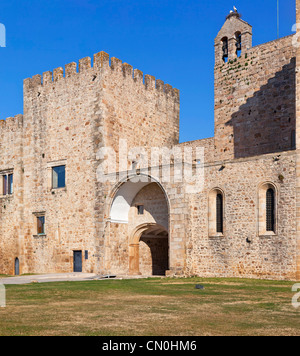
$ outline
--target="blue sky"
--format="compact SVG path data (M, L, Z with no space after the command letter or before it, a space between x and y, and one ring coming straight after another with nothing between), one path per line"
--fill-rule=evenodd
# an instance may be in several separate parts
M244 19L253 26L253 44L257 45L277 38L277 0L206 0L55 0L0 0L0 23L5 24L7 35L7 48L0 48L0 120L23 112L23 79L64 65L103 50L142 71L164 81L179 89L181 93L180 138L181 142L214 136L214 116L213 109L214 99L213 74L214 60L214 39L224 22L226 16L235 4ZM290 35L292 26L295 22L295 0L280 0L280 37Z

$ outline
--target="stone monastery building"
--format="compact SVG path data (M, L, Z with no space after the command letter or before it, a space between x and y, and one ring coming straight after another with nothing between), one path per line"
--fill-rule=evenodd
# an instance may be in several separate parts
M92 272L104 275L168 275L266 278L300 280L300 41L300 25L296 34L257 46L252 47L252 27L242 19L238 12L230 12L215 41L215 135L211 138L179 144L179 91L164 83L103 52L94 55L92 66L90 57L79 60L79 70L75 63L24 80L24 114L0 122L0 274L79 272ZM202 163L194 160L192 169L201 163L204 170L202 190L191 193L185 181L175 182L176 162L172 162L170 170L171 179L166 182L146 172L145 165L136 170L136 161L128 159L125 167L120 165L120 140L126 140L127 148L142 147L148 152L151 147L165 147L171 149L204 147L204 159ZM98 152L103 147L111 147L119 157L116 180L103 182L98 179L99 168L106 158ZM300 24L300 0L297 0L297 19ZM156 168L160 173L164 167L161 162Z

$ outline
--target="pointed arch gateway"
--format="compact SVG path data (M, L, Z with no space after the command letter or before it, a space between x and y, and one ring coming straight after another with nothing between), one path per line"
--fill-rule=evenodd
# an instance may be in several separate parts
M122 246L122 251L128 251L127 259L127 264L124 259L119 260L122 266L126 263L128 268L126 272L132 275L165 275L169 268L169 200L165 190L159 182L151 178L148 182L140 182L134 183L130 180L121 183L114 191L110 207L110 215L109 222L115 227L110 231L114 231L114 235L110 237L115 239L119 247ZM123 238L125 229L128 231L127 240L127 248L125 247ZM120 271L124 268L119 267L115 264L113 270ZM111 252L116 256L118 252L114 250Z

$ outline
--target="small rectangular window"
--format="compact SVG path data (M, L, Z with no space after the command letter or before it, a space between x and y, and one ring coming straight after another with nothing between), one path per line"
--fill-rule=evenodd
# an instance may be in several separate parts
M52 187L53 189L64 188L65 186L65 166L58 166L52 168Z
M13 193L13 173L7 173L5 174L0 174L2 181L2 195L4 196L8 195L12 195Z
M138 215L144 215L144 206L142 205L138 205L137 207Z
M45 216L38 216L37 219L37 234L40 235L46 234L45 233Z

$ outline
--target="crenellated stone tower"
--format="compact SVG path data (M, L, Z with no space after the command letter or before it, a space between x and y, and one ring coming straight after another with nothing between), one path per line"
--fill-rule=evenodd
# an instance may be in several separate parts
M107 53L101 52L94 55L93 62L89 57L79 60L79 69L74 62L67 65L24 80L24 115L1 122L0 128L1 142L0 172L4 175L8 170L14 174L15 193L9 197L2 197L1 222L2 236L10 236L0 240L0 272L14 274L14 260L18 258L21 274L32 271L47 272L65 272L73 269L72 250L88 251L88 257L84 263L84 271L99 271L99 256L103 255L105 219L104 203L105 199L104 185L97 181L97 170L101 162L97 154L102 147L109 147L119 154L119 139L127 140L127 149L143 146L171 147L179 143L179 91L161 80L156 80L153 76L147 75L116 58L110 58ZM66 186L62 189L52 189L51 172L53 166L66 166ZM45 216L46 226L46 234L38 236L36 226L36 216ZM131 169L130 161L125 169Z

